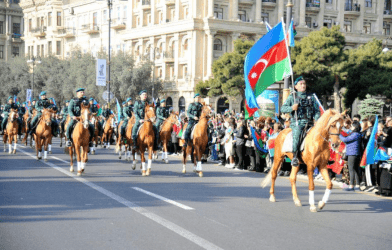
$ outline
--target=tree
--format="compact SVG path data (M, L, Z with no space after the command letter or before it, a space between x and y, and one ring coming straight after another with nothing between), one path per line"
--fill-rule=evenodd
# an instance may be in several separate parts
M220 95L225 94L229 96L244 96L245 89L244 70L244 65L245 57L247 53L253 45L255 43L252 41L239 39L234 42L234 51L223 54L220 58L213 62L212 69L213 77L203 82L199 82L196 86L196 92L198 92L205 96L216 96Z
M340 79L343 79L346 74L344 61L345 62L347 56L344 52L345 40L344 36L340 31L340 26L334 26L330 29L325 27L318 31L310 32L308 36L297 42L292 51L292 58L293 70L295 75L303 75L308 82L311 89L319 96L334 92L335 108L341 113L341 99L339 94L340 84Z
M347 70L346 82L347 90L345 94L345 105L350 107L356 98L363 99L365 98L367 94L374 95L380 95L380 94L389 98L392 96L392 56L391 52L383 53L382 50L382 41L375 39L355 49L348 51L348 61L345 66Z
M379 115L381 114L381 108L384 104L384 102L380 100L378 100L374 98L369 94L367 94L366 96L366 100L365 98L358 107L359 107L359 111L357 112L362 116L360 117L369 118L372 116Z

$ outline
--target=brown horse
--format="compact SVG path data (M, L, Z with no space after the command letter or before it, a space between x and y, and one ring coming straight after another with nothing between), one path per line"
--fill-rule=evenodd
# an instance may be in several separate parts
M145 115L144 122L141 126L140 130L137 137L137 145L138 151L141 157L142 167L142 176L149 176L151 173L151 167L153 151L154 141L156 136L154 132L153 125L156 119L156 115L154 106L147 104L145 108ZM144 153L147 148L148 150L148 164L146 169L145 158ZM135 158L134 164L136 164L136 160Z
M113 131L114 133L115 123L115 118L114 114L111 114L106 121L105 124L102 139L101 137L101 142L104 148L106 148L106 144L107 145L108 150L110 147L110 141L112 137ZM106 140L106 143L105 142Z
M117 134L116 143L115 152L118 153L119 153L119 159L121 159L122 155L123 137L122 139L121 132L121 127L124 121L122 120L118 123L117 128Z
M24 142L25 146L27 146L27 142L29 134L26 132L26 133L22 141L22 145ZM30 121L30 123L32 119L36 116L37 112L34 108ZM33 136L30 136L30 147L33 147ZM25 119L26 123L26 131L29 131L28 130L28 126L27 119ZM26 115L27 113L30 116L29 112L26 112L25 117Z
M314 187L313 172L317 166L322 176L326 182L326 190L323 199L319 202L318 207L320 210L324 207L328 200L332 189L332 183L329 177L327 165L330 155L329 142L331 142L332 147L336 148L340 145L339 134L340 134L343 122L343 115L334 110L328 109L316 123L314 127L309 131L305 138L305 150L298 155L301 162L307 165L307 172L309 180L309 192L310 212L318 212L314 203ZM274 193L275 181L277 177L277 173L286 156L292 159L294 153L283 152L283 146L286 136L291 130L289 127L281 132L275 140L275 148L274 163L272 168L267 176L262 183L262 187L265 187L272 180L270 191L270 201L275 203L276 199ZM296 177L300 167L293 167L291 172L290 179L292 189L293 199L296 206L302 206L297 194L296 183Z
M200 118L199 117L199 122L195 125L193 138L188 145L186 149L183 153L183 168L182 173L186 173L186 166L187 156L193 153L194 157L194 171L201 177L203 177L201 158L205 151L206 147L208 143L208 134L207 136L208 121L210 117L211 110L211 106L203 104L203 106ZM185 126L184 132L186 128Z
M95 149L98 145L98 141L99 133L98 124L99 122L97 116L93 116L91 119L91 123L93 124L94 128L94 134L92 140L92 142L95 142L95 146L94 144L92 148L90 148L91 155L95 155L96 150Z
M18 114L17 110L11 109L6 126L3 137L4 148L4 152L6 152L6 143L8 139L9 149L9 154L14 153L12 154L16 154L17 143L18 139L18 121L17 123ZM12 152L12 141L14 141L14 149Z
M171 138L171 136L173 129L173 125L175 124L179 127L180 123L178 119L178 113L172 112L168 118L162 123L162 127L160 131L159 132L159 141L162 142L162 161L165 161L165 163L169 163L167 154L168 150L168 144Z
M135 170L136 166L136 155L134 150L132 150L133 141L132 138L132 129L135 123L135 117L132 112L132 117L128 121L125 134L123 138L119 138L122 140L118 140L116 146L116 153L119 153L119 157L121 160L121 147L124 143L125 149L125 156L127 161L130 162L131 160L131 153L133 157L133 162L132 169ZM119 127L119 131L121 131L121 127Z
M85 166L88 160L89 140L90 135L88 127L89 129L90 111L89 113L90 104L86 105L85 106L82 102L81 107L81 116L76 118L78 121L76 124L71 136L72 138L72 146L68 150L71 158L70 165L70 172L74 172L73 156L74 152L76 153L77 165L78 170L77 175L80 176L84 172Z
M23 140L22 141L22 145L24 142L25 146L27 146L28 130L28 122L27 122L30 115L28 111L27 110L23 116L23 124L22 122L23 126L21 132L23 134L24 134Z
M48 146L52 139L52 130L51 126L52 120L52 115L54 111L51 109L43 109L42 114L38 122L35 134L34 136L36 144L36 150L37 160L43 159L42 158L41 154L42 150L42 146L44 146L44 161L47 161L47 156Z

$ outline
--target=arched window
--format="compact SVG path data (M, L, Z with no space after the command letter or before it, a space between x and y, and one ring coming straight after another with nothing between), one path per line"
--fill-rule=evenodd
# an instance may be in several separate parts
M222 41L219 39L215 39L214 42L214 50L218 51L222 51Z
M182 113L180 112L185 112L185 103L186 105L185 99L184 97L180 97L179 100L179 105L178 103L179 107L179 112Z
M167 97L166 101L166 105L167 109L169 109L173 107L173 102L171 97Z
M227 109L229 109L230 105L228 99L226 97L222 97L218 99L217 108L217 113L221 113L222 114Z

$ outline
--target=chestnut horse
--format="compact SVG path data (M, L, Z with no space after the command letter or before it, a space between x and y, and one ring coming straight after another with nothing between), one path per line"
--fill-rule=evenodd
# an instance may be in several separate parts
M93 124L94 128L94 134L92 140L92 142L95 142L95 146L94 144L92 148L90 148L91 155L95 155L96 150L95 150L98 145L98 141L99 133L98 124L99 122L97 117L95 116L94 115L91 119L91 123Z
M145 115L144 122L141 126L140 130L137 136L137 147L141 157L142 167L142 176L149 176L151 173L151 166L153 153L153 149L155 137L154 129L153 127L156 119L156 115L154 106L147 104L145 108ZM146 170L145 157L144 153L146 149L148 149L148 164ZM134 164L136 164L136 160L135 158Z
M104 148L106 148L106 144L107 146L108 150L110 147L110 143L115 126L115 119L114 114L111 114L108 118L105 123L103 134L101 140L101 142ZM106 140L106 143L105 142Z
M26 132L25 136L22 141L22 145L24 142L26 147L27 146L27 142L29 134ZM37 112L34 108L32 116L30 120L30 123L32 119L36 116ZM30 136L30 147L33 147L33 136ZM27 119L25 119L26 123L26 131L28 131L28 126ZM25 112L29 115L30 116L29 112ZM25 115L26 117L26 114Z
M43 109L42 114L38 122L35 134L34 136L36 144L36 150L37 160L43 159L42 158L41 154L42 150L43 145L44 147L44 161L47 161L47 156L48 146L52 139L52 130L51 126L52 122L52 115L54 111L51 109Z
M125 149L125 156L127 161L130 162L131 160L131 153L133 157L133 162L132 169L135 170L136 166L136 155L134 150L132 150L133 141L132 138L132 129L135 123L135 117L132 112L132 117L128 121L125 134L124 137L117 141L116 149L116 153L119 153L119 157L121 160L121 147L124 143ZM119 127L119 132L121 128L122 127Z
M90 111L89 113L90 104L86 105L85 106L82 102L81 107L81 116L76 118L78 121L75 126L71 136L72 140L72 146L68 149L71 160L70 163L70 172L74 172L73 156L74 152L76 153L77 165L78 170L77 175L80 176L84 172L85 166L88 160L89 140L90 136L89 129Z
M9 154L14 153L12 154L16 154L17 143L18 139L18 130L19 126L17 120L18 116L18 112L16 110L12 109L11 109L6 126L3 137L4 148L4 152L6 152L6 143L8 139L9 149ZM14 149L12 152L12 141L14 141Z
M305 150L299 154L300 162L307 165L307 171L309 182L309 194L310 212L318 212L314 203L314 185L313 174L316 167L318 167L319 171L326 182L326 190L323 199L319 202L318 207L320 210L324 207L328 200L332 189L332 183L329 177L327 166L328 161L330 157L330 152L329 143L330 141L333 148L337 148L340 144L339 136L342 127L344 114L341 114L335 110L329 109L322 115L315 125L308 133L305 138ZM275 146L274 163L272 168L262 183L262 187L265 187L272 180L270 191L270 202L275 202L275 181L277 177L277 173L286 156L292 159L294 153L283 152L283 146L286 136L291 130L291 128L287 128L282 131L275 140ZM296 206L302 206L297 194L296 183L296 177L300 167L293 167L290 176L290 180L292 189L293 199Z
M25 135L24 136L22 142L23 144L24 142L26 147L27 146L28 130L28 122L27 122L30 115L28 109L23 116L23 123L22 123L23 125L21 133Z
M194 171L201 177L203 177L201 158L204 153L208 143L208 134L207 136L208 121L210 117L211 110L211 106L203 103L203 107L199 121L195 126L194 130L193 139L189 142L187 147L183 154L183 168L182 173L186 173L186 166L187 156L193 154L194 156ZM185 132L186 127L184 127Z
M165 163L169 163L168 158L168 148L168 144L171 138L171 134L173 130L173 125L175 124L179 127L180 123L178 119L178 114L174 112L172 112L168 118L164 120L163 124L162 122L162 127L160 131L158 131L159 133L159 141L162 142L162 161L165 161Z

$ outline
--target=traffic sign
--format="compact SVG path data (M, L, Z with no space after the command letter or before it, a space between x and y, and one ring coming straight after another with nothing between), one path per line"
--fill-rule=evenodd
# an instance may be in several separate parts
M108 102L108 96L109 98L108 91L104 91L102 97L104 100ZM111 91L110 93L110 100L113 100L114 99L114 95Z

